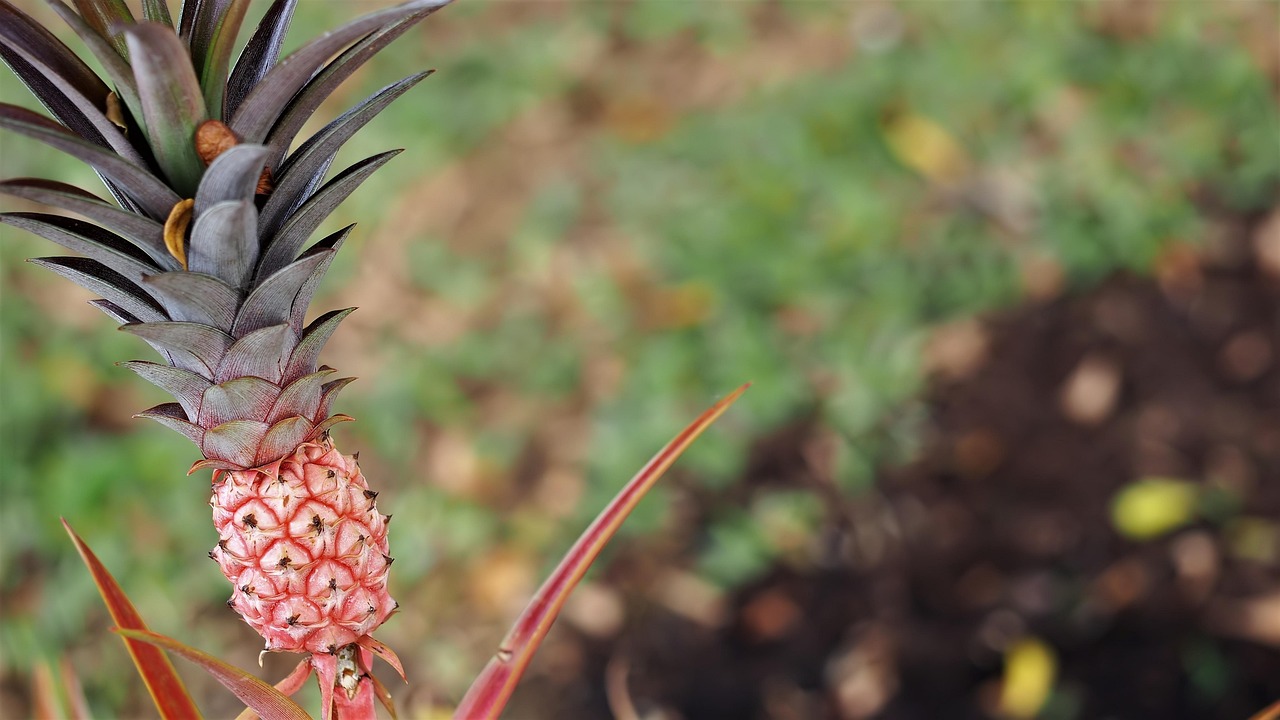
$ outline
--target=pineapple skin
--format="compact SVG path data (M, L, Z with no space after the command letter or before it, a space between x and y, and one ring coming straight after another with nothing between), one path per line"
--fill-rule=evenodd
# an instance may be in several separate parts
M376 493L370 490L355 458L338 452L328 437L302 444L293 454L257 468L215 473L211 505L220 540L210 553L234 588L228 604L266 639L266 650L329 654L358 641L380 626L398 606L386 589L392 558L388 555L387 518L376 510Z

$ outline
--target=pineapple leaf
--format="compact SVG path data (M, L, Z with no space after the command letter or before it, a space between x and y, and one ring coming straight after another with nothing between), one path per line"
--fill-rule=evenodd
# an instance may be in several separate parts
M356 19L309 42L272 67L245 97L228 123L243 141L256 143L264 140L288 103L305 85L328 59L347 45L389 24L420 11L427 11L424 16L448 4L451 0L412 0L402 5L374 12Z
M288 220L280 231L270 238L256 272L258 278L273 273L293 261L298 255L304 243L326 218L367 179L393 157L399 154L401 150L393 150L367 158L347 168L314 193Z
M323 258L303 284L294 300L290 316L290 325L296 328L302 328L307 310L324 277L343 242L353 226L348 226L323 239L307 250L302 257L307 258L313 255L319 255Z
M168 319L161 307L139 287L95 260L75 257L48 257L31 259L32 263L48 269L104 298L139 320L150 322L160 322Z
M115 304L103 299L89 300L90 305L98 309L121 325L142 322L139 318L131 315Z
M297 335L288 325L282 324L255 330L236 340L229 348L217 369L216 380L222 380L252 375L279 384L283 374L280 359L289 356L297 343Z
M424 10L385 27L359 41L330 62L291 99L279 119L271 129L266 142L272 149L270 165L279 166L292 143L307 121L339 85L381 50L424 18L429 12Z
M179 403L165 403L151 408L135 415L134 417L154 420L162 425L183 435L198 446L202 446L206 430L187 420L187 415Z
M121 209L79 188L58 182L33 178L20 178L0 182L0 193L18 197L82 215L110 231L118 234L144 252L150 260L162 269L174 270L179 267L176 261L165 249L163 238L163 225L144 216Z
M320 405L315 417L328 417L332 411L332 406L338 395L346 386L355 381L355 377L344 377L322 385L322 392Z
M283 380L286 384L303 376L317 371L319 353L343 320L353 312L356 308L347 308L328 312L315 319L306 329L301 340L291 354Z
M219 328L227 328L234 319L239 298L238 292L217 277L205 273L186 271L174 271L152 275L143 279L143 286L159 298L169 311L172 320L194 322Z
M59 15L72 29L102 65L123 102L138 122L143 122L142 105L132 71L126 61L107 40L100 35L80 16L59 0L46 0L53 11Z
M333 121L303 144L281 167L276 176L275 189L262 210L262 226L267 234L278 231L290 214L313 192L323 179L324 173L343 144L392 102L431 73L427 71L413 75L385 87Z
M246 95L262 79L278 60L280 49L292 19L297 0L275 0L264 15L237 61L228 79L225 103L225 116L229 117L235 114Z
M199 712L169 660L162 651L137 640L126 638L125 644L162 718L200 718ZM147 627L119 585L86 544L63 519L62 524L91 573L98 590L116 625L128 631L146 631Z
M566 600L600 552L645 494L694 440L735 402L748 387L744 385L716 403L688 426L649 461L622 489L579 538L524 610L500 646L499 650L470 688L453 715L456 720L472 720L480 718L497 718L506 704L529 662L557 617Z
M249 673L203 652L170 638L149 631L120 629L118 633L131 641L149 643L173 652L198 665L253 710L264 720L310 720L310 716L296 703L278 690Z
M206 458L225 461L241 467L252 467L255 463L254 449L258 447L269 429L265 422L244 420L235 420L217 426L205 432L201 448Z
M41 64L30 62L31 56L21 51L0 45L0 57L54 117L77 135L103 147L108 147L132 162L142 163L141 158L116 126L98 109L98 105L82 95L66 81Z
M117 183L131 199L135 200L151 218L166 218L169 211L180 199L168 186L142 168L99 146L79 138L62 126L30 110L0 102L0 127L25 135L58 149L89 164L104 176Z
M272 406L279 391L278 387L262 378L245 376L218 385L212 385L205 390L196 422L203 427L217 426L227 422L240 419L265 417Z
M88 65L84 62L52 33L6 0L0 0L0 42L9 47L25 50L27 54L75 87L81 95L98 103L104 102L109 89Z
M220 120L224 117L225 90L233 47L249 4L249 0L207 1L199 3L191 48L209 116Z
M52 214L16 212L0 214L0 222L25 230L99 262L133 283L140 283L145 276L158 271L146 256L125 240L94 224L68 217Z
M317 253L293 263L268 277L253 290L243 304L231 327L233 337L241 337L248 333L268 326L289 323L290 311L300 290L319 265L326 260L325 253L332 255L335 251L329 250L324 253Z
M148 138L161 169L177 191L184 197L191 197L195 192L203 171L203 165L195 149L194 138L197 126L208 117L199 83L186 50L171 29L159 23L143 22L126 28L125 35L129 48Z
M167 392L175 398L181 406L187 418L196 418L204 392L213 384L209 380L195 373L166 365L144 361L127 361L118 364L131 370L147 381Z
M142 0L144 19L162 24L173 30L173 23L166 0Z
M120 35L121 26L134 24L135 20L124 0L73 0L77 10L98 35L110 43L121 57L127 60L130 55L125 41Z
M219 155L208 168L195 195L195 211L198 216L219 202L230 201L253 200L258 182L268 151L264 146L242 144L235 146Z
M294 416L279 421L272 425L263 437L254 460L254 465L261 465L290 454L311 435L314 429L314 425L309 419L299 416Z
M250 276L257 257L257 210L251 200L219 202L196 217L188 245L187 258L189 270L214 275L235 288L243 288Z
M326 379L337 372L331 368L326 368L305 376L291 383L281 391L267 417L267 422L273 424L293 415L315 418L320 408L322 390Z
M148 322L122 326L121 330L138 336L160 351L169 351L175 366L198 373L210 378L214 378L214 370L233 342L230 336L216 328L192 322L171 321L167 322Z

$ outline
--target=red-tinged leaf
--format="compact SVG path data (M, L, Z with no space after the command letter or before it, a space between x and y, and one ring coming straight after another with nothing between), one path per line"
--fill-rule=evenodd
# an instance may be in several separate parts
M357 644L373 653L393 667L402 679L407 683L407 679L401 663L396 653L384 644L370 636L366 635L357 640Z
M164 652L146 643L125 639L126 646L162 718L188 719L200 717L200 713ZM88 568L116 626L131 631L147 632L147 627L116 581L89 548L64 519L62 524Z
M284 695L291 696L300 690L312 671L311 659L307 657L302 660L288 676L276 683L274 687ZM251 708L247 708L237 716L236 720L259 720L259 715Z
M388 712L393 720L398 720L398 714L391 694L387 688L373 674L369 674L367 678L372 685L375 696L382 705Z
M337 657L333 654L326 654L316 655L312 654L311 659L312 665L316 673L321 692L322 711L321 716L322 720L330 720L333 715L334 691L337 674Z
M737 400L749 385L743 385L707 410L654 456L597 517L569 551L520 616L481 675L475 680L455 712L454 720L473 720L481 718L497 718L505 706L532 657L554 622L572 590L639 501L689 445Z
M171 638L153 632L141 630L117 629L118 633L131 640L149 643L179 655L201 667L265 720L310 720L310 716L296 703L271 685L243 670Z

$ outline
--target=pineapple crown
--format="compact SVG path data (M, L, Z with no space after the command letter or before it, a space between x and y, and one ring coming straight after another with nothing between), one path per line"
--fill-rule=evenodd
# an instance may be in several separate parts
M114 204L76 187L47 179L23 178L0 182L0 192L77 214L88 221L55 214L17 212L0 214L0 222L30 231L78 254L32 260L102 297L91 303L156 349L167 364L135 361L124 364L177 399L140 413L186 435L206 456L195 467L239 469L273 462L347 417L329 414L334 397L351 378L331 379L335 371L317 364L319 352L351 308L327 313L304 326L308 305L351 225L306 246L309 238L334 208L398 151L385 152L357 162L324 182L337 149L381 111L430 73L417 73L381 89L294 147L304 124L336 87L376 53L449 0L416 0L368 14L315 38L281 60L280 49L298 0L274 0L233 65L230 57L250 0L184 0L176 28L164 0L142 0L143 19L138 21L123 0L47 0L105 69L105 81L53 34L7 0L0 0L0 57L57 121L12 104L0 103L0 127L59 149L93 167L114 199Z

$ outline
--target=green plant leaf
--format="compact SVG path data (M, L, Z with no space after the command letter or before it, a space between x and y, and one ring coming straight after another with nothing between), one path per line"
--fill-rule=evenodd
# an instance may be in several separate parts
M245 671L171 638L145 630L117 629L119 634L132 640L151 644L176 653L201 667L254 711L264 720L310 720L310 716L297 704L273 686Z
M470 688L454 714L455 720L473 720L479 718L497 718L505 706L531 659L557 617L568 597L604 547L646 493L698 436L727 410L750 385L743 385L707 410L656 454L622 489L579 538L518 618L497 652Z
M162 718L187 719L201 717L198 710L166 655L157 648L135 639L126 639L125 644ZM86 544L63 519L62 524L88 568L113 620L123 633L128 632L149 633L145 624L116 581Z
M160 167L182 197L193 197L203 171L203 163L196 151L194 140L196 127L208 117L199 82L183 44L170 28L156 22L142 22L129 27L125 31L148 137Z

